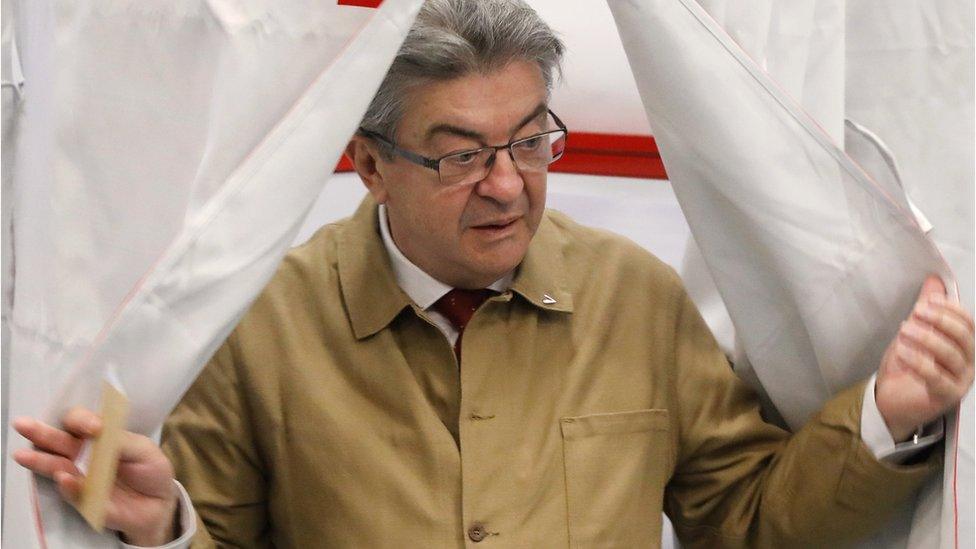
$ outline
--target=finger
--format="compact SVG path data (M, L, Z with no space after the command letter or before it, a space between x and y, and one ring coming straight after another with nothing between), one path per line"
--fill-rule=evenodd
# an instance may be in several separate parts
M974 341L973 330L969 319L963 310L960 316L961 307L955 312L951 306L951 302L939 301L930 301L919 304L913 312L913 316L927 323L947 335L960 349L964 356L964 360L968 363L973 362L974 348Z
M71 503L77 503L80 497L83 483L82 477L74 475L64 471L60 471L54 474L54 479L58 486L58 489L63 499Z
M904 323L899 335L908 340L912 346L933 356L938 365L946 369L955 380L965 379L967 367L967 360L962 350L945 334L928 325L914 319Z
M172 480L174 473L172 465L154 441L145 436L133 433L126 433L120 450L119 479L133 489L145 495L159 498L166 497L172 494L173 486Z
M100 417L90 410L79 407L75 407L68 411L62 418L62 426L68 432L80 438L90 438L96 436L101 432L102 424Z
M154 461L163 455L159 447L152 439L136 433L126 432L120 450L119 458L121 462L145 462Z
M51 453L62 455L72 460L76 458L83 444L82 440L66 432L29 417L21 417L14 420L13 425L16 431L32 443L35 447Z
M926 296L925 300L934 303L939 304L944 306L952 313L968 326L970 330L974 329L974 321L973 317L962 305L956 298L941 294L933 293Z
M946 287L940 278L935 275L929 275L924 281L919 293L917 301L922 301L936 295L946 296Z
M52 479L57 472L65 472L76 475L81 473L72 461L62 456L57 455L30 449L19 449L13 453L14 460L18 463L33 472Z
M896 352L901 363L904 367L912 371L924 382L930 393L946 404L957 400L957 393L956 386L942 368L936 365L933 357L899 341Z
M971 330L974 328L974 321L972 316L961 304L957 299L943 295L934 293L927 296L924 300L919 300L945 308L947 313L951 314Z

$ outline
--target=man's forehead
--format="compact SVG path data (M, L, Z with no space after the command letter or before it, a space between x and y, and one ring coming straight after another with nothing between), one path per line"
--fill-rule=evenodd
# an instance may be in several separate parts
M423 132L423 140L428 141L440 134L455 135L477 140L484 141L489 137L486 133L495 131L494 125L475 116L464 116L472 113L460 113L453 116L445 116L429 119ZM530 109L519 109L522 115L504 129L508 135L514 134L532 122L546 115L548 108L546 102L540 102ZM517 117L519 113L512 112Z
M548 98L548 92L538 64L531 61L518 60L487 72L474 72L451 80L430 82L411 89L405 104L405 110L400 129L404 138L409 136L418 143L442 133L436 129L458 129L496 139L540 115L544 114Z

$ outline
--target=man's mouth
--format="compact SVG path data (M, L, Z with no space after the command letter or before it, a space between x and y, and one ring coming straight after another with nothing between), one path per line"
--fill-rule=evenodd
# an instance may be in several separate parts
M476 225L472 228L478 229L487 230L495 230L495 231L504 229L512 225L516 221L521 217L518 216L514 217L498 220L492 222Z
M473 226L472 229L477 229L479 233L486 234L501 235L514 226L516 221L522 218L521 216L516 216L514 217L509 217L492 221L488 223L483 223Z

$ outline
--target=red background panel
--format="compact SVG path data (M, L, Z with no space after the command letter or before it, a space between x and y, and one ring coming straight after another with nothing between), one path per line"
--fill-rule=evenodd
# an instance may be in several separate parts
M571 132L568 137L567 149L562 158L550 167L550 171L557 172L612 176L663 179L667 177L655 140L652 136L646 136L577 132Z

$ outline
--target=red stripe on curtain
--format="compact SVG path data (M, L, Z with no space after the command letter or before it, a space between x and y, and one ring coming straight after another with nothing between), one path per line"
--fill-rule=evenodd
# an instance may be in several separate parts
M338 0L338 5L343 5L363 7L369 7L374 8L379 6L382 2L382 0Z

